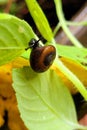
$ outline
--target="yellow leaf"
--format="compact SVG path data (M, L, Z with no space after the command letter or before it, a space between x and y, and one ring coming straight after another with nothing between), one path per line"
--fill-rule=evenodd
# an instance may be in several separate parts
M18 57L18 58L8 64L6 64L2 66L0 66L0 83L3 82L5 83L6 82L12 83L12 77L11 76L12 68L20 68L24 66L29 66L29 61L21 57Z
M11 64L5 64L7 65L0 66L0 84L4 82L5 83L11 83L12 82L11 75L12 68Z
M21 57L19 57L10 63L12 63L12 68L22 68L24 66L29 66L29 60L27 60Z
M17 106L16 97L15 98L15 93L12 87L12 68L15 67L23 67L23 65L27 65L27 64L26 60L22 59L23 58L19 58L15 60L15 61L8 64L4 65L0 67L0 128L3 124L4 126L4 118L3 118L5 114L5 110L8 114L8 123L7 121L9 129L20 130L27 130L27 129L24 125L24 124L21 119L20 116Z

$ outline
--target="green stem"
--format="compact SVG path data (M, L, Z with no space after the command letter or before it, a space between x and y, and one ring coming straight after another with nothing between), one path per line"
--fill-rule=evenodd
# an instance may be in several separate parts
M87 99L87 91L85 87L82 83L78 78L79 77L75 77L77 76L75 75L63 64L60 60L56 59L54 64L55 64L60 71L66 76L68 77L68 78L76 87L84 98L86 101Z
M78 22L66 21L66 25L73 26L87 26L87 21Z
M87 21L76 22L70 21L65 21L67 26L87 26ZM61 26L60 21L56 26L54 30L53 35L55 36L58 31L59 30Z
M53 35L55 36L57 32L60 28L61 27L60 23L58 23L54 30Z
M63 14L62 7L62 0L54 0L55 4L58 17L61 24L61 26L67 36L74 45L81 48L82 47L83 47L81 43L75 38L66 25L66 21Z

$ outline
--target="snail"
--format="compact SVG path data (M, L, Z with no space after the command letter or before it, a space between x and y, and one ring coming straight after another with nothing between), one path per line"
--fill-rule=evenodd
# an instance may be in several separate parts
M33 70L38 73L45 72L47 69L48 71L48 69L52 64L56 56L56 50L54 46L52 45L45 46L41 46L39 43L40 39L38 40L37 40L33 38L32 38L29 43L29 47L27 48L26 49L26 50L30 48L33 50L31 50L30 59L30 65Z

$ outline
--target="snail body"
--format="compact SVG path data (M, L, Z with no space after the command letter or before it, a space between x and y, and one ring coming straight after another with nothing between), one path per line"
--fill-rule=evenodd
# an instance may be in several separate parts
M33 49L32 50L30 56L30 65L32 69L36 72L40 73L45 71L48 70L48 69L52 64L56 56L56 51L55 47L51 45L45 46L40 46L38 42L40 41L38 39L38 41L35 39L31 39L31 41L29 43L29 47Z

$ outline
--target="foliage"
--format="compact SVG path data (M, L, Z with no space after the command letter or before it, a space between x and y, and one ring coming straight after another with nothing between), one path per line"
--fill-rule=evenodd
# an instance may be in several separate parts
M27 62L29 58L30 50L29 51L25 51L25 49L28 45L28 43L32 37L33 38L39 39L37 37L30 26L24 20L20 20L20 19L14 16L7 14L0 14L0 32L2 32L0 35L0 65L2 65L11 62L13 69L12 73L13 87L16 92L16 95L18 103L18 107L21 114L21 116L24 122L28 129L33 130L40 130L40 129L44 130L48 130L52 129L53 130L60 129L64 130L83 129L87 129L86 127L80 126L77 122L76 114L73 101L71 95L68 90L67 87L60 78L61 77L58 73L58 70L64 74L73 84L76 89L81 93L85 100L87 100L87 93L86 89L78 75L78 74L73 73L73 72L66 63L66 66L58 57L58 55L63 57L63 59L68 59L68 64L75 67L80 68L84 70L84 74L87 70L87 68L82 66L81 63L87 63L86 59L85 61L86 55L86 48L83 48L83 47L80 43L70 32L67 26L67 23L63 15L62 9L62 5L61 0L54 0L57 14L59 19L59 23L69 38L76 47L69 47L56 45L55 40L54 40L52 31L46 18L43 12L37 2L34 0L28 1L30 0L25 0L31 14L38 29L43 37L47 40L47 44L51 44L55 46L57 53L57 55L53 65L47 72L40 74L38 74L32 71ZM23 64L21 67L21 64L16 64L21 60L14 60L20 56L24 58L21 63ZM13 68L18 65L18 68L15 69ZM75 53L73 54L69 54L74 51ZM78 63L77 61L78 58ZM27 67L22 67L25 66Z
M64 85L61 80L56 74L53 70L48 70L50 71L40 74L38 74L32 71L30 67L25 67L21 69L14 69L13 72L13 79L14 81L13 86L16 92L17 99L19 103L18 106L21 113L21 116L25 123L29 130L29 128L32 130L41 130L39 129L46 130L50 130L50 129L54 130L62 128L62 130L68 130L78 128L81 126L77 125L76 114L74 106L70 93L69 93L67 88ZM72 124L69 123L72 122ZM73 116L72 114L73 112Z

